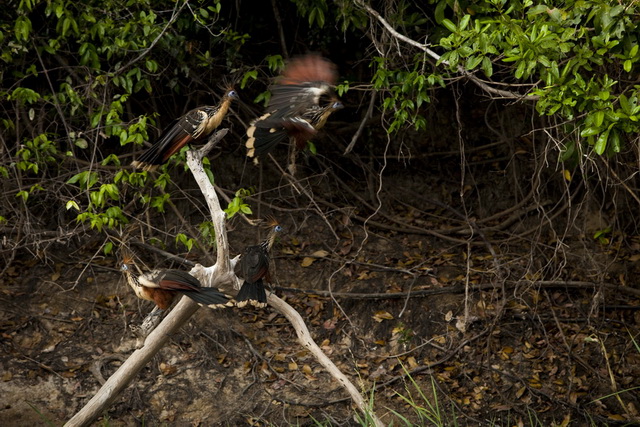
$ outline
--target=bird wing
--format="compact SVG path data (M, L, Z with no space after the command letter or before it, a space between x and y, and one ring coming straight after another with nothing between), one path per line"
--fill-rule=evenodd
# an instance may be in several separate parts
M203 135L209 114L213 114L216 110L216 107L204 106L192 110L188 112L183 116L173 121L165 130L154 144L137 159L136 164L160 164L165 162L187 144L197 140Z
M165 130L154 144L137 159L137 163L148 164L160 164L164 162L189 142L193 139L190 134L185 128L185 115L179 119L173 121Z
M256 282L267 275L269 264L269 258L268 253L261 248L260 245L254 245L246 248L239 262L241 277L245 280L252 283Z
M258 157L271 151L279 143L286 140L288 136L292 137L296 140L296 145L299 149L303 148L306 141L315 135L317 131L309 121L302 116L293 116L286 119L282 119L274 120L270 113L268 113L253 122L251 126L247 129L247 134L248 138L245 144L248 150L247 156L252 157Z
M335 85L338 77L337 72L336 65L327 59L318 54L312 54L314 53L296 57L289 61L278 80L278 84L285 85L295 85L304 82L312 82L321 81L326 82L331 85Z
M199 291L202 287L198 279L186 272L178 270L154 270L140 276L139 281L141 285L151 288L179 291Z
M301 115L306 109L319 104L320 96L332 93L332 88L337 82L337 72L335 64L317 54L309 54L292 59L286 66L281 75L271 89L272 95L269 104L268 111L274 113L274 119L284 118Z
M322 95L330 94L332 90L330 86L325 82L306 82L306 83L295 85L276 85L271 88L272 96L269 102L268 110L271 114L272 120L280 120L289 118L289 117L302 115L308 109L318 105Z
M224 294L217 289L212 287L203 287L198 289L198 291L186 291L188 292L179 291L183 293L191 299L199 304L207 306L214 309L219 308L230 305L230 297Z
M245 144L248 151L247 152L248 157L259 157L271 151L278 144L286 140L288 136L287 131L281 123L275 123L266 127L260 118L253 122L247 130L247 134L248 138Z

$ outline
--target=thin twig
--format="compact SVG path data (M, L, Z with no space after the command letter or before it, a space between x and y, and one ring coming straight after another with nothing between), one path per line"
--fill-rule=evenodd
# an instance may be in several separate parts
M376 99L378 92L377 90L373 89L370 95L371 95L369 105L367 110L356 132L353 136L349 144L345 150L343 154L345 155L351 152L356 143L370 118L372 117Z
M133 59L123 66L119 67L118 72L124 72L132 65L139 61L148 54L150 53L155 46L163 36L164 34L177 18L184 7L188 4L188 0L185 0L182 5L178 9L178 2L174 7L172 15L170 19L155 39L151 43L148 47L143 50L137 57Z

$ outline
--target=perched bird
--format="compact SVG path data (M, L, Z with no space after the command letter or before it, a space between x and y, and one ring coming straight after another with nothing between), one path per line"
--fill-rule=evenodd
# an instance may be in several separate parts
M236 305L241 308L248 304L258 307L266 307L267 298L263 280L270 283L269 265L270 257L269 253L278 233L284 229L274 220L271 220L269 224L272 227L266 239L261 244L246 247L243 252L239 261L236 266L236 274L244 280L243 284L239 292L236 296Z
M209 136L221 123L228 111L232 101L239 98L235 90L228 90L217 106L204 106L193 109L180 118L176 120L166 129L155 143L136 160L131 163L132 167L149 171L155 170L188 143L200 142Z
M309 54L294 59L287 64L281 75L270 88L272 95L268 105L266 114L253 121L247 132L249 138L246 143L248 157L255 157L267 154L288 135L295 139L297 147L303 148L307 140L317 133L331 113L342 107L342 103L335 97L333 89L337 81L336 66L328 60L316 54ZM328 97L332 100L326 105L321 105L321 97Z
M132 271L133 264L131 258L125 258L121 266L129 284L137 296L142 299L154 302L160 310L165 310L169 308L177 294L182 294L187 296L197 303L214 309L232 305L228 296L224 294L215 288L202 286L198 279L186 272L174 269L160 270L155 270L136 276Z

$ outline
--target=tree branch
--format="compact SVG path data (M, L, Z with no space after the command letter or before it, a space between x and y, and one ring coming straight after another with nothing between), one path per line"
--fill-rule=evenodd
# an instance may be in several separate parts
M146 364L166 343L173 334L196 312L200 306L184 296L158 326L155 330L148 334L143 347L133 352L122 366L107 380L91 400L64 425L68 427L86 426L92 423L101 413L107 409L125 387L133 380L136 375ZM223 129L212 136L207 144L200 150L196 151L192 150L187 153L187 161L196 180L200 186L210 209L213 223L216 231L217 251L217 262L214 266L206 268L198 264L190 272L206 286L221 287L237 281L231 267L232 263L229 259L229 249L224 221L225 215L221 208L212 185L203 169L201 160L212 147L226 135L228 129Z
M133 352L126 361L103 385L90 401L66 423L64 427L88 426L107 409L137 374L156 354L166 343L170 338L197 310L199 306L188 298L183 297L157 328L149 334L143 347Z
M187 163L206 201L210 211L216 235L217 251L217 257L215 267L219 270L219 274L227 276L233 274L229 257L229 246L225 224L226 214L222 209L216 192L213 184L205 172L203 167L202 160L217 143L229 132L226 128L218 131L211 136L208 143L199 150L191 150L187 152Z
M269 305L275 309L281 314L287 318L294 328L300 342L317 360L327 371L328 373L338 381L340 385L346 389L353 401L361 412L365 415L366 419L371 419L376 427L383 427L384 425L371 408L369 408L366 401L354 385L323 352L313 339L304 321L298 312L286 302L278 297L274 294L269 294L268 299Z
M146 364L166 343L169 339L197 310L200 306L184 296L156 329L149 334L143 347L133 352L120 368L107 380L93 398L75 415L65 425L66 427L87 426L103 413ZM237 289L240 281L233 272L233 266L238 258L229 259L229 248L225 224L225 214L221 207L214 187L202 166L202 159L216 143L226 135L228 129L222 129L211 136L208 143L198 151L193 150L187 151L187 163L208 204L216 233L217 251L217 263L211 267L204 267L198 264L190 272L206 286L213 286L224 289L231 283ZM322 351L314 341L303 319L295 309L274 294L269 294L268 301L273 308L288 319L296 331L299 340L303 346L309 350L323 367L345 388L360 411L377 427L384 426L355 386Z

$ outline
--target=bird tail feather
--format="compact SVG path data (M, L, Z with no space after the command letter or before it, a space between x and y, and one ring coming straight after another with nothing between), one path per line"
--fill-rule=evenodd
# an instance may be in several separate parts
M265 288L261 279L258 282L252 283L245 281L236 297L236 305L241 308L249 304L259 308L265 307L267 304L267 297Z
M226 307L233 305L230 300L230 296L224 294L215 288L203 287L197 291L181 292L200 305L214 309Z
M248 131L249 138L246 143L249 157L259 157L270 152L278 144L287 139L288 135L286 129L283 127L265 128L253 125Z

